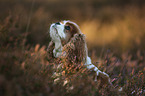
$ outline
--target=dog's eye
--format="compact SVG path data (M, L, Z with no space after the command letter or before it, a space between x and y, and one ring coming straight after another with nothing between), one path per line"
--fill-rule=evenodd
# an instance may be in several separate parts
M66 31L67 30L70 30L70 26L65 26Z

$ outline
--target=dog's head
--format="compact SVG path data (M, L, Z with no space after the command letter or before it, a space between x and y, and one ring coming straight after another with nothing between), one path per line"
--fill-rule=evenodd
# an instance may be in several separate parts
M54 42L62 42L62 44L64 44L68 43L68 42L74 35L75 34L79 33L77 34L81 33L81 32L78 25L75 23L71 21L62 21L60 22L59 22L51 24L50 29L50 36Z

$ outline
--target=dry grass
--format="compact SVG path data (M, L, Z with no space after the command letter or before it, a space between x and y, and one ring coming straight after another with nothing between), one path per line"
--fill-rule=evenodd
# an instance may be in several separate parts
M16 6L12 6L13 4L7 2L8 0L1 3L2 4L9 4L10 10L9 14L7 14L7 8L4 8L3 13L1 16L0 27L0 96L83 96L81 95L90 96L99 96L101 95L106 96L110 95L112 96L116 96L116 91L122 87L124 92L118 94L125 95L125 93L130 96L143 96L145 93L145 47L144 42L145 30L144 25L145 27L145 14L144 13L145 7L130 6L126 5L124 8L122 7L117 8L113 6L109 6L100 7L96 7L97 2L92 0L87 6L87 0L80 6L78 1L76 1L70 6L65 6L68 8L62 8L56 7L52 5L55 4L58 6L62 6L63 3L57 3L52 1L51 4L45 5L44 2L36 2L32 13L30 25L26 32L30 11L27 10L31 9L24 6L31 5L31 2L16 3ZM113 90L108 86L102 86L102 88L98 85L102 82L94 82L94 78L93 73L88 70L82 66L79 66L79 70L74 68L78 68L78 65L69 66L69 68L64 67L62 68L58 68L58 65L53 63L49 63L46 48L50 39L46 34L49 24L56 21L62 20L63 19L71 19L75 21L80 25L82 31L86 34L89 47L89 53L95 65L102 71L108 73L114 86L115 90ZM62 75L54 75L54 72L62 73ZM80 11L83 9L86 11L84 12ZM106 51L108 48L112 49ZM1 8L4 6L0 6Z
M16 28L15 22L14 24L15 19L11 23L8 16L3 26L1 23L1 46L0 51L1 49L0 56L1 56L0 61L0 94L3 96L15 96L13 95L26 96L26 95L30 96L34 95L39 96L47 95L54 96L65 96L63 95L72 96L80 96L85 95L90 96L95 95L106 95L104 96L112 95L116 96L117 95L116 91L112 90L108 90L111 86L103 86L102 89L99 85L100 81L94 83L94 78L91 72L82 66L78 66L74 64L74 65L67 67L58 68L58 64L50 63L49 62L47 57L46 46L41 46L38 44L34 47L24 45L25 39L25 34L15 34L19 28ZM126 95L124 94L131 95L143 95L145 90L144 89L145 85L144 84L145 79L144 75L145 69L144 62L145 64L144 53L141 51L137 51L137 53L133 55L126 53L122 54L121 58L117 58L113 53L108 51L108 52L104 53L102 60L96 65L103 71L107 72L110 76L115 89L117 90L122 87L124 91L126 93L121 93L119 94ZM92 55L93 61L98 60L93 50ZM54 75L54 72L63 73L60 75L58 74Z

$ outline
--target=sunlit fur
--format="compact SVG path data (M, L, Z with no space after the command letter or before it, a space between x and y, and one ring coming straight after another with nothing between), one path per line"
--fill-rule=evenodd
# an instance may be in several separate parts
M50 36L52 40L50 43L48 47L49 59L50 57L55 58L61 58L61 60L65 60L65 63L72 64L81 64L85 65L88 69L91 69L95 71L96 73L96 77L106 78L105 79L105 81L110 82L109 75L104 72L100 71L93 63L92 65L91 59L88 55L88 51L86 42L85 37L85 36L81 31L78 25L75 23L71 21L61 21L63 22L59 22L59 24L54 24L56 23L51 24L50 29ZM66 30L65 27L66 26L70 26L70 30ZM95 80L97 80L96 78Z
M53 56L56 58L60 57L64 56L62 57L67 57L66 59L70 59L69 57L76 56L76 62L82 63L81 62L87 63L86 62L86 61L88 62L86 59L87 59L88 53L86 44L85 40L85 36L80 30L79 26L75 23L71 21L63 21L59 23L61 24L59 25L54 24L56 23L51 24L50 29L50 36L52 40L49 46L50 47L51 47L51 43L53 42L55 46L53 50ZM70 30L66 30L65 27L66 26L70 26ZM89 61L90 64L92 62L90 61Z

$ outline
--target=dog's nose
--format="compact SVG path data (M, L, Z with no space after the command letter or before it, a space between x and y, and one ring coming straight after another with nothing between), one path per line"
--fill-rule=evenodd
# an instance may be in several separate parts
M60 25L60 22L56 22L55 25Z

